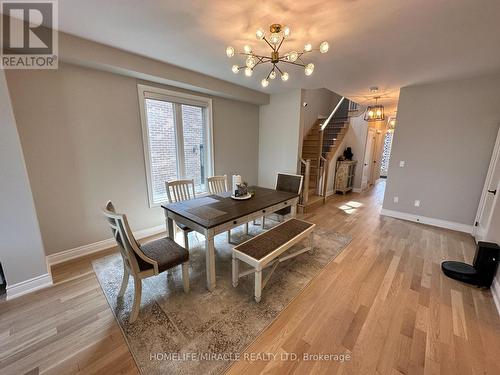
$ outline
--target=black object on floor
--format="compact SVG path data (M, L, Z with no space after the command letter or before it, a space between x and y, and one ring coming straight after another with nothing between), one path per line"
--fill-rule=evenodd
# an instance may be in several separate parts
M500 258L500 248L496 243L482 242L478 242L473 264L473 266L462 262L450 261L446 261L442 262L441 267L444 274L449 277L466 283L488 288L490 287L495 276Z

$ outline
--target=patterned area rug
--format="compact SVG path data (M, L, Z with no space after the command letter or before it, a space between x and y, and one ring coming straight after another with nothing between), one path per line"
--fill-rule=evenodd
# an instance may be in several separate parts
M258 304L253 300L254 274L242 277L237 288L233 288L231 282L231 245L227 243L227 237L224 233L216 237L216 262L217 288L212 292L206 290L204 241L202 235L190 234L190 291L187 295L183 291L180 267L143 281L142 303L138 319L132 325L128 321L133 299L133 281L131 277L125 296L121 299L116 299L123 273L121 256L116 254L94 261L93 267L102 288L140 370L144 374L219 374L259 335L319 272L341 252L352 241L349 236L317 229L314 238L315 248L312 253L305 253L279 264L262 293L262 301ZM248 238L241 227L232 231L232 242L243 242ZM250 225L250 235L257 235L261 230L259 226ZM245 269L241 262L240 271Z

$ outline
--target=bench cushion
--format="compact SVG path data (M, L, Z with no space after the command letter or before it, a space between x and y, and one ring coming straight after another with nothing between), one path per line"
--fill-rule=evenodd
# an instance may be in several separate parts
M298 219L290 219L283 223L233 248L257 260L259 260L271 253L281 246L297 236L312 226L314 226L314 224Z

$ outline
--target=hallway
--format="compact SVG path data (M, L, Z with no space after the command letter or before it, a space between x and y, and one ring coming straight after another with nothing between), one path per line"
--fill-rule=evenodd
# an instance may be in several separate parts
M231 368L230 374L270 371L274 373L409 374L468 374L479 373L498 374L500 370L496 356L500 351L500 321L490 292L453 281L441 275L440 264L443 259L457 259L471 262L475 248L473 238L465 234L380 216L385 181L381 180L367 193L332 197L326 205L305 216L320 226L353 236L353 241L288 307L246 352L298 353L311 353L350 354L352 359L343 363L328 361L276 362L238 363Z

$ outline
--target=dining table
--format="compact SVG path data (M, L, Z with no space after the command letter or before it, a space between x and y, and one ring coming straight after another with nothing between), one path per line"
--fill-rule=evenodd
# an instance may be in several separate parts
M279 210L287 207L291 207L291 216L295 218L299 197L297 193L282 191L255 186L251 186L247 189L252 193L251 198L244 200L238 200L231 197L231 192L206 195L192 199L162 205L165 215L168 237L175 240L174 227L174 222L181 224L205 236L205 250L207 289L211 291L216 287L216 275L214 237L219 234L262 217L267 216Z

